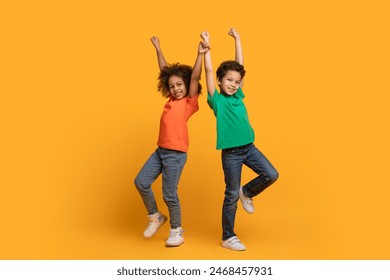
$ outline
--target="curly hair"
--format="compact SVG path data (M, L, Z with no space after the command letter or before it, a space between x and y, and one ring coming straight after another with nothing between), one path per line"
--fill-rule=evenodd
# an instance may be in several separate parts
M188 93L190 86L192 71L193 70L190 66L178 63L173 63L163 67L158 77L158 82L157 86L159 93L160 91L163 97L170 97L169 82L169 78L172 76L177 76L183 79L186 88ZM199 82L198 88L198 92L196 93L200 94L201 92L202 87L200 83Z
M217 79L220 80L224 77L229 70L231 70L239 72L241 75L241 79L244 78L246 72L244 68L244 66L237 62L232 60L228 60L221 63L216 72Z

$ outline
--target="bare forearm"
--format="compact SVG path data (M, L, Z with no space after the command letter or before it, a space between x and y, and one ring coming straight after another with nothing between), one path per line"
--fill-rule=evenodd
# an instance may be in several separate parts
M241 42L240 35L236 29L235 28L231 28L228 33L231 36L235 39L235 61L242 65L244 64L243 54ZM243 87L244 79L242 78L240 84L241 89Z
M239 32L234 28L230 28L228 34L234 38L235 40L235 61L243 65L243 55L241 41Z
M241 41L239 37L235 38L235 61L241 64L242 66L244 63L242 48Z
M198 53L193 69L191 76L191 80L190 87L189 96L190 98L198 94L199 81L200 79L202 67L202 54Z
M198 53L197 56L193 69L191 79L195 79L199 80L200 78L202 66L202 54Z
M215 90L214 75L212 66L211 55L210 51L206 52L204 57L205 63L205 67L206 81L208 93L212 96L213 96Z
M167 63L163 54L160 48L156 49L156 51L158 63L159 69L162 70L166 65L167 67Z
M210 47L210 37L208 32L207 31L203 31L200 35L208 49L204 56L205 64L206 79L207 89L208 92L211 97L213 96L215 90L215 86L213 72L211 56Z
M213 71L212 67L212 63L211 54L209 50L206 54L205 52L204 59L204 64L205 64L204 66L206 71Z
M160 70L162 70L163 67L167 66L167 63L163 54L162 50L160 46L159 38L156 36L152 36L150 39L152 43L155 48L157 56L158 64Z

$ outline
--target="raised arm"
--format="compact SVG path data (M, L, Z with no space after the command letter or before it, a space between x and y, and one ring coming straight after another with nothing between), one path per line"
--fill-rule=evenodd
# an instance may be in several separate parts
M204 58L205 69L206 75L206 82L208 94L212 97L215 91L215 86L214 75L212 65L211 55L210 50L209 41L210 39L209 34L207 31L203 31L200 36L204 41L204 43L208 45L209 50L205 53Z
M244 62L242 48L241 42L240 35L236 29L232 28L231 28L228 33L231 36L235 39L235 61L241 64L242 65L244 65ZM242 88L243 86L243 79L241 79L240 87Z
M155 36L152 36L151 39L151 41L154 46L156 50L158 63L159 68L161 71L163 67L167 66L167 63L161 49L159 41L159 38Z
M208 45L202 42L200 42L198 46L198 50L196 60L192 71L191 78L189 93L189 98L191 98L197 94L198 94L199 82L201 74L202 66L202 58L203 54L207 52L209 50Z

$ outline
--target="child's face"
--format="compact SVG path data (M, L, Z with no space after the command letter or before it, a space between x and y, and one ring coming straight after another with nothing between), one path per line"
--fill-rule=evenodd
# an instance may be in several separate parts
M168 82L170 94L172 95L172 97L178 100L179 100L186 96L187 94L187 90L184 82L182 78L174 75L169 78Z
M238 72L234 70L228 70L222 80L219 80L218 82L221 92L223 92L228 95L233 95L238 89L240 85L241 81L241 74Z

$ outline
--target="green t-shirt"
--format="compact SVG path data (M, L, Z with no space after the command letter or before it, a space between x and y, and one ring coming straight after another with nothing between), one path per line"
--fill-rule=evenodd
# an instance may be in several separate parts
M255 135L249 121L245 104L243 102L244 95L241 88L239 88L236 93L230 96L225 94L221 94L216 90L211 98L209 94L207 100L208 104L213 111L216 117L217 129L217 143L216 147L218 150L242 146L254 142Z

